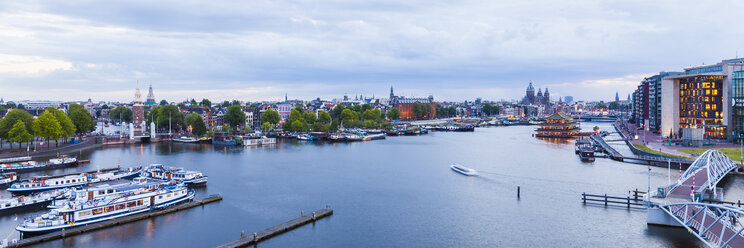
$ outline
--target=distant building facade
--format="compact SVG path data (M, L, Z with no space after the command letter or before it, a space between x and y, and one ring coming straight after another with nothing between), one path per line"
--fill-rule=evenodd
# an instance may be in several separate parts
M390 98L390 104L393 108L397 108L400 113L400 120L407 120L418 119L415 114L414 107L417 103L430 109L420 118L425 119L431 119L436 118L436 106L434 102L433 96L430 95L428 98L409 98L401 96L396 96L393 91L393 87L391 85Z
M542 89L538 89L538 91L536 95L535 94L535 90L532 84L532 82L530 82L526 90L526 94L523 98L521 102L523 104L545 105L549 105L550 103L550 94L548 88L545 89L545 93L543 95Z

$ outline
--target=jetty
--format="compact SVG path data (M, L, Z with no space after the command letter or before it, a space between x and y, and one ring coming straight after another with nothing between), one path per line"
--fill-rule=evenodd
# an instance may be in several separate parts
M231 248L244 247L257 244L262 241L283 233L290 231L306 224L315 222L317 220L329 216L333 214L333 210L329 209L323 209L313 212L309 215L304 214L300 217L289 221L263 230L249 235L245 235L241 232L241 238L235 240L224 244L217 247L219 248Z
M222 200L222 196L218 195L211 195L201 200L189 202L158 210L146 212L138 214L82 226L65 229L24 239L21 236L22 239L16 243L11 243L6 247L23 247L38 244L43 242L55 240L77 235L110 227L137 221L174 212L208 204Z

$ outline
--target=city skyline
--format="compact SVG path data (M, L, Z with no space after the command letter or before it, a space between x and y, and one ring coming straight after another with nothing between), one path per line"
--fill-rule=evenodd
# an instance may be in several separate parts
M709 24L736 22L734 11L744 6L737 2L709 2L684 5L673 2L597 3L589 1L555 4L546 2L514 3L475 1L464 3L397 1L370 3L348 3L260 2L248 5L237 2L204 3L196 2L145 2L109 3L81 2L49 3L30 1L0 3L0 86L3 90L0 96L7 100L40 99L68 101L92 98L97 100L130 101L135 83L154 84L157 98L172 101L189 98L257 100L282 100L285 93L298 99L339 98L345 94L384 95L391 84L403 95L423 97L430 94L443 101L520 99L528 82L550 89L554 98L571 95L576 99L611 101L617 91L622 97L632 92L640 81L661 71L678 71L684 68L737 57L741 47L734 38L744 35L742 30ZM698 43L715 39L717 45L699 49ZM713 9L720 15L698 15L693 13Z

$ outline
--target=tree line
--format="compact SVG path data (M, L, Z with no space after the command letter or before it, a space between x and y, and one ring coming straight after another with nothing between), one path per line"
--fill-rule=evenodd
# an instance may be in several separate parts
M43 138L47 143L48 148L51 140L57 140L61 138L67 140L68 138L95 130L95 123L92 116L82 105L76 104L71 104L66 113L56 108L49 107L40 115L36 118L23 109L11 109L0 121L0 147L2 147L2 141L5 140L9 141L12 149L13 143L27 143L36 138ZM54 146L59 146L56 142Z

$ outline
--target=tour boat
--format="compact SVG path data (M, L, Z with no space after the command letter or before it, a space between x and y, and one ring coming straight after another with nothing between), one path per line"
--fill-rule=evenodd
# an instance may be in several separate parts
M0 174L0 188L6 188L10 187L11 183L12 184L19 180L18 179L17 174L14 172L10 172L8 173L4 173Z
M368 134L364 136L362 140L365 141L375 140L380 139L385 139L385 134L383 133L380 133L376 134Z
M191 137L188 137L183 136L173 139L174 142L185 143L195 143L199 142L199 139Z
M363 141L365 137L363 134L346 134L345 137L346 140L349 141Z
M67 197L55 200L50 205L46 206L51 209L62 208L71 203L71 202L90 201L95 199L99 199L122 193L129 189L133 188L133 186L146 185L154 182L143 177L138 177L130 181L123 181L113 184L102 184L90 187L81 187L69 189ZM172 181L170 182L164 182L161 181L157 182L162 186L178 184Z
M298 140L309 141L317 140L318 137L309 135L310 134L301 134L297 136L297 138Z
M73 166L78 164L77 158L65 156L62 156L58 158L50 159L46 162L27 161L23 162L12 163L6 164L0 164L0 172L18 172L35 171Z
M261 145L276 144L276 138L269 138L264 136L264 137L256 139L244 139L243 141L243 145L246 146L256 146Z
M384 133L388 136L398 136L400 131L399 131L396 129L388 129L384 130Z
M346 134L340 133L335 133L337 134L332 134L328 136L329 141L334 142L338 142L345 141L346 139Z
M119 193L106 197L84 201L73 201L60 208L52 209L48 213L32 218L27 218L16 228L23 236L40 234L67 228L86 225L137 214L170 206L193 199L194 191L180 185L161 186L157 183L146 183L148 184L136 185L121 189Z
M135 177L141 173L142 168L114 168L112 169L108 169L77 174L72 174L49 177L50 176L37 176L12 185L7 191L17 194L26 194L63 188L81 186L90 183L95 183L123 179L130 179Z
M145 168L140 176L160 180L166 180L168 181L173 180L180 183L183 183L187 186L193 187L206 185L208 178L198 171L187 171L182 168L178 168L165 166L161 164L152 164Z
M471 176L475 176L477 175L477 171L474 170L457 164L454 164L450 166L453 171L460 173L464 175Z
M67 197L66 190L56 190L54 191L43 192L27 196L19 196L13 197L6 199L0 199L0 215L35 209L42 209L48 205L56 199Z

